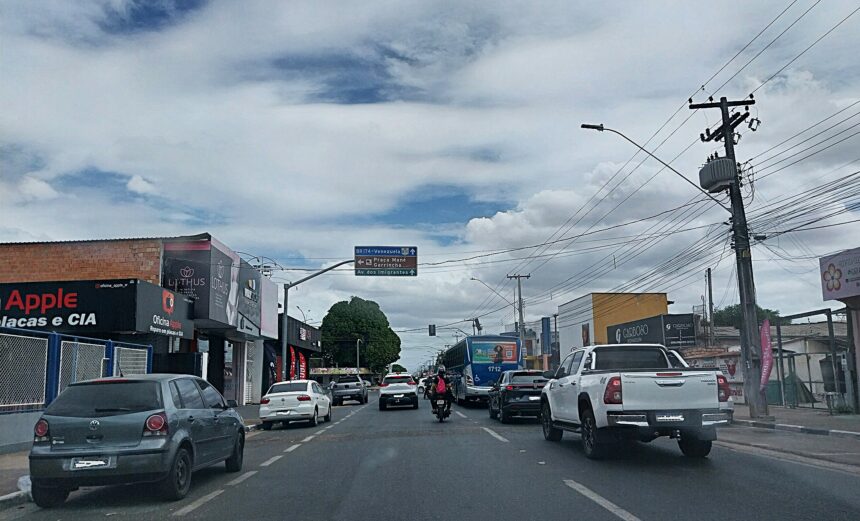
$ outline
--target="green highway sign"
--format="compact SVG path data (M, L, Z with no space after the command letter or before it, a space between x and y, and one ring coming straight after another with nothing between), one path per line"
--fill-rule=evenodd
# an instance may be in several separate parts
M402 277L417 276L417 247L413 246L355 246L355 276L389 276Z

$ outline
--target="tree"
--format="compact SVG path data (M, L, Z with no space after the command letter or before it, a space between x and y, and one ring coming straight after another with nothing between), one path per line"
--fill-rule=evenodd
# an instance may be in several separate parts
M741 308L739 304L735 304L715 311L713 321L715 326L731 326L740 329L742 320ZM778 310L774 310L763 308L757 305L757 317L760 322L765 319L769 319L772 325L778 323L785 324L790 322L780 318Z
M395 363L392 367L392 372L399 373L404 373L408 372L406 368L403 366L399 364Z
M321 337L323 356L327 362L349 367L355 365L357 340L361 340L359 347L360 364L377 372L399 359L401 341L398 335L391 329L387 318L376 302L365 300L354 296L348 301L341 301L332 306L324 318L321 327Z

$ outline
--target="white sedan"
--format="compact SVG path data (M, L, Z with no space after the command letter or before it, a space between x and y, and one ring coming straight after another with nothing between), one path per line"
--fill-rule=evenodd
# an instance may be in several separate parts
M292 421L306 421L312 426L317 426L320 416L326 422L331 421L332 412L330 399L325 391L315 381L303 380L294 380L283 382L275 383L262 398L260 404L259 416L262 422L262 429L269 430L275 422L286 424Z

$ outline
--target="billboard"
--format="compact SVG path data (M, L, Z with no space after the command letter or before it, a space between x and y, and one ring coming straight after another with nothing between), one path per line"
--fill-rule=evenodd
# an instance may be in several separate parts
M860 248L849 249L833 255L819 258L823 299L823 301L860 297Z
M194 299L194 318L213 321L223 325L239 327L239 283L240 259L236 253L212 240L194 240L190 241L165 242L164 250L163 282L166 287ZM259 318L255 324L252 318L249 322L259 328Z
M480 342L476 341L471 343L472 349L472 363L479 364L510 363L517 363L519 359L516 342L499 341L491 342Z
M9 327L81 334L148 333L184 338L193 336L193 322L191 318L191 301L182 295L147 282L131 279L116 280L45 282L0 284L0 327Z
M607 336L610 342L621 344L628 343L654 343L663 345L670 348L676 348L696 345L695 314L666 314L614 325L607 327Z

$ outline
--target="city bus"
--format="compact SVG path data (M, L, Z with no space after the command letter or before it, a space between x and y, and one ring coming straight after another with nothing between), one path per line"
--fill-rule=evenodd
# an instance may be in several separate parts
M458 404L470 401L487 402L490 388L503 371L523 369L522 352L519 339L511 336L485 335L467 337L445 351L442 356L442 361L448 372L454 376L453 392Z

